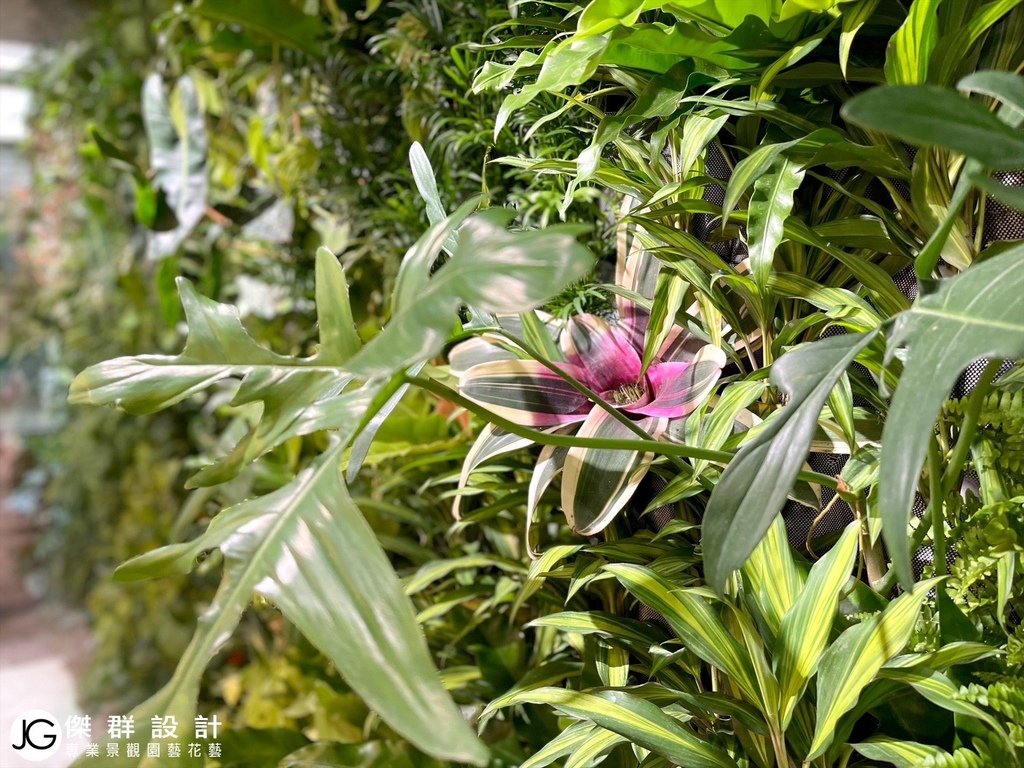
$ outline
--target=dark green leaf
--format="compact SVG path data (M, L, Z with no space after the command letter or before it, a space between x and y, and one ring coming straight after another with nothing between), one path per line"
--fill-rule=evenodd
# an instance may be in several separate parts
M789 403L766 423L765 428L732 459L712 493L705 513L702 538L707 579L710 585L721 593L730 574L741 566L768 529L781 508L806 458L822 407L836 382L857 355L874 338L875 332L841 336L805 345L788 352L772 366L771 380L788 395Z
M1024 165L1024 135L1010 127L979 103L948 89L930 85L889 86L872 89L853 98L844 105L842 112L845 119L860 126L890 134L915 146L940 146L978 160L983 166L994 169L1014 169Z
M897 316L889 335L887 357L891 358L899 346L908 348L903 370L883 432L879 491L885 541L902 584L912 584L907 526L909 512L935 421L958 376L967 365L980 358L1012 358L1024 356L1024 317L1019 298L1024 295L1023 245L1018 245L940 284L936 292L918 300L911 309Z

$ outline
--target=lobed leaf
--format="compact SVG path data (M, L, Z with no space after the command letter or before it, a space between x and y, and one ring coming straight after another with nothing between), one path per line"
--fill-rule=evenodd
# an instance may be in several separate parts
M912 584L907 526L911 505L935 421L961 370L978 358L1011 358L1024 356L1024 319L1019 300L1024 294L1024 270L1020 268L1024 245L1018 245L971 268L957 277L942 281L934 293L919 299L911 309L896 316L889 334L887 360L902 346L907 350L902 374L883 431L880 464L879 489L883 536L901 583Z

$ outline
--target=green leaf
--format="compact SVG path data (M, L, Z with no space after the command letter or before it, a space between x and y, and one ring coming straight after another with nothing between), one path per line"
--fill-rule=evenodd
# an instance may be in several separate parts
M559 688L542 688L524 692L511 703L547 704L569 716L588 721L625 738L644 748L665 756L681 765L697 768L735 768L736 764L721 748L702 740L656 705L639 697L620 690L603 690L592 693Z
M144 414L161 410L228 378L242 378L232 403L238 405L261 402L264 406L259 422L227 457L202 470L189 482L193 485L211 485L230 479L240 468L292 437L349 425L370 404L376 389L368 386L342 393L352 378L339 368L359 345L352 323L343 269L330 252L323 248L317 255L317 304L322 323L318 353L306 359L279 355L260 347L243 328L237 309L199 296L186 280L179 278L178 286L189 330L185 348L179 356L146 355L113 359L88 368L77 376L70 387L69 402L79 404L114 405L131 413Z
M784 157L779 157L766 174L761 175L755 182L748 215L748 247L752 273L763 297L767 295L768 280L772 273L775 252L783 237L783 223L793 210L794 194L803 180L804 172L797 163Z
M730 574L742 565L766 532L785 501L809 451L821 410L834 385L859 352L872 341L875 332L858 335L850 334L803 345L787 352L772 367L770 379L788 395L789 403L771 418L757 435L743 446L724 471L709 500L701 530L707 582L721 593Z
M896 599L881 612L846 630L822 655L818 671L817 694L817 720L807 760L812 760L825 751L831 743L840 718L856 705L860 693L876 676L883 664L898 653L907 643L913 630L921 606L929 591L939 580L932 579L915 586L913 590Z
M316 302L320 335L320 345L316 357L317 363L340 365L357 352L362 344L356 332L345 273L334 254L328 248L320 247L316 253L315 273L316 283Z
M512 212L492 209L469 217L461 227L456 251L415 294L416 301L399 302L388 326L347 363L349 372L365 376L386 375L439 353L457 318L456 311L461 303L486 312L524 312L539 305L588 272L592 259L589 251L574 239L580 227L560 224L543 230L510 232L504 228Z
M193 719L203 669L233 631L255 591L268 599L336 666L349 684L390 726L424 751L450 759L484 765L488 752L474 736L442 686L403 590L374 534L350 498L342 482L338 465L343 444L338 443L286 486L266 496L237 504L218 515L197 543L201 548L220 547L225 559L225 576L213 601L199 621L198 629L167 685L133 712L137 721L147 721L154 715L175 715L181 723Z
M894 765L898 768L913 768L928 758L941 756L945 754L942 750L937 747L910 741L901 740L883 735L874 735L863 742L849 744L853 749L868 759L884 762Z
M247 28L262 38L272 43L297 49L314 56L322 56L319 38L324 35L325 30L319 17L304 13L301 6L285 0L256 0L242 4L229 0L203 0L188 9L192 13L218 21Z
M839 42L839 62L844 78L846 78L850 53L854 39L861 28L870 18L880 1L878 0L858 0L844 8L842 12L842 29Z
M1003 71L989 71L975 72L961 79L957 84L957 89L964 92L980 93L998 99L1018 113L1017 118L1005 121L1011 125L1019 124L1020 118L1024 118L1024 79L1019 74Z
M582 535L593 535L606 528L632 497L637 487L649 469L654 454L627 450L598 449L574 446L567 453L564 460L561 493L562 507L571 528ZM595 407L586 418L577 433L578 437L593 438L626 439L636 436L633 431L602 409ZM667 427L667 419L646 417L636 423L655 438Z
M797 703L810 679L816 671L819 659L827 643L834 619L838 612L838 604L842 590L849 580L858 549L859 523L855 522L848 526L837 543L812 567L803 591L783 619L776 651L783 729L787 728Z
M451 215L432 223L428 229L405 254L400 265L392 295L392 315L418 301L422 292L427 286L433 268L442 248L449 248L453 253L457 242L457 230L476 207L477 201L472 199L465 202Z
M1024 137L980 104L949 89L931 85L888 86L871 89L846 102L841 112L845 119L862 127L887 133L915 146L940 146L978 160L983 166L993 169L1014 169L1024 165Z
M542 92L559 92L568 87L584 82L593 74L597 66L599 57L607 47L608 39L602 35L584 38L570 37L549 50L544 57L540 72L535 82L525 86L518 92L507 96L503 102L496 116L494 134L496 139L512 113L526 106Z
M942 0L913 0L906 20L889 41L885 64L886 80L893 85L911 85L925 83L927 79L929 59L939 38L939 28L937 10Z
M738 643L704 597L695 594L692 590L680 588L652 570L638 565L620 563L607 565L603 568L614 575L632 595L664 617L677 635L695 655L727 674L752 701L758 701L758 686L748 653Z
M150 233L147 248L147 259L157 259L174 254L205 214L208 183L206 171L207 140L203 116L193 80L187 76L179 79L175 93L182 117L182 125L175 125L171 103L166 96L161 76L151 73L144 82L142 96L143 119L150 146L150 165L155 184L162 193L176 221L172 229ZM157 194L152 222L157 223L159 209L159 191Z
M1018 245L969 269L960 275L941 282L936 292L919 299L911 309L895 317L888 339L887 361L893 357L897 348L905 346L908 356L883 430L879 490L883 524L883 536L900 581L906 586L912 583L907 527L909 512L936 417L962 369L978 358L1014 358L1024 356L1024 317L1020 310L1020 298L1024 293L1024 272L1021 268L1024 245Z

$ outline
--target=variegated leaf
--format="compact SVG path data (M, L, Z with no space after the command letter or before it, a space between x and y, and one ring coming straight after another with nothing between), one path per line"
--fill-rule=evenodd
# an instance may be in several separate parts
M853 521L846 529L837 543L812 567L805 586L796 601L783 618L776 650L777 668L780 686L780 704L783 728L787 727L797 702L817 668L819 660L828 640L842 590L849 580L857 552L859 524Z
M708 604L707 600L690 589L680 588L649 568L631 564L620 563L606 565L605 570L611 572L631 594L664 617L680 639L700 658L728 675L748 697L752 702L759 699L758 686L749 656L730 633L715 610Z
M585 396L540 362L529 360L512 360L483 363L472 368L459 381L460 390L463 395L499 415L524 426L550 426L583 421L593 406ZM574 378L582 379L584 373L575 367L566 365L562 369Z
M562 507L571 528L582 535L592 535L604 529L626 504L649 469L653 454L627 450L596 449L576 446L567 451L564 464L561 494ZM606 411L595 407L578 431L578 437L620 439L636 437L632 431ZM655 438L667 427L667 419L646 418L636 423Z
M817 690L817 720L807 760L813 760L831 745L839 719L855 705L862 690L873 680L884 663L901 651L908 641L927 593L940 580L931 579L917 584L912 591L904 594L888 605L885 610L844 631L822 656L819 664Z
M521 437L505 431L491 424L486 424L464 459L456 491L460 491L467 486L470 475L474 469L492 458L519 450L533 444L531 439ZM455 520L460 520L461 493L453 498L452 515Z

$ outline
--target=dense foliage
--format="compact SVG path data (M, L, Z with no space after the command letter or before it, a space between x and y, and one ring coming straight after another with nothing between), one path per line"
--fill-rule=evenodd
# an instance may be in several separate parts
M92 686L137 702L136 717L216 711L231 725L222 765L764 766L1019 765L1024 761L1024 606L1023 315L1024 11L1019 2L682 2L494 3L453 0L373 3L206 0L139 11L116 3L85 40L38 68L37 217L60 216L26 233L30 276L51 300L22 306L23 349L60 337L74 404L112 405L136 415L73 407L63 433L37 448L54 468L41 562L93 610L100 642Z

